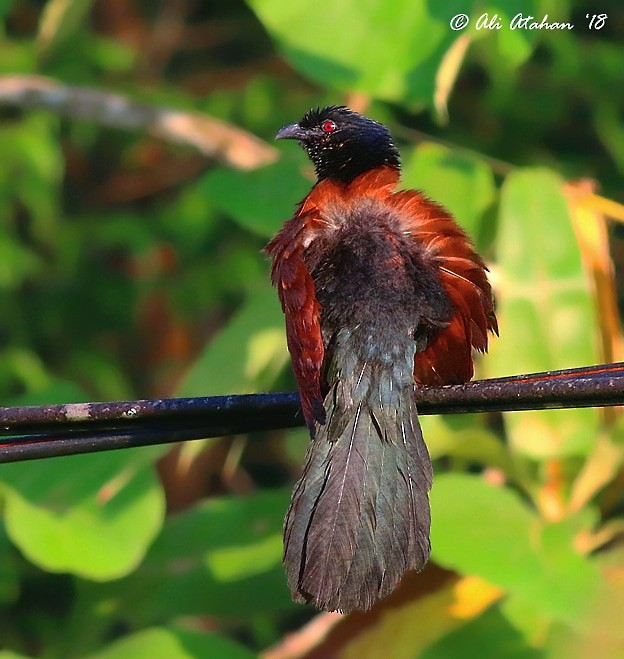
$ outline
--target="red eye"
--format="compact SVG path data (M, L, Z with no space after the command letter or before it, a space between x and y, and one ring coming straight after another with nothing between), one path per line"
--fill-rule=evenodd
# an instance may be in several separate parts
M336 130L337 126L336 125L333 121L329 120L325 120L322 124L321 127L324 133L330 133Z

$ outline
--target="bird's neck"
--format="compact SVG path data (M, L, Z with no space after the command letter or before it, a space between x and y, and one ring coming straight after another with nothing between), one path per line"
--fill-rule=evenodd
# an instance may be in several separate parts
M366 166L362 166L362 163L346 163L340 167L326 167L322 166L316 167L317 182L327 179L338 181L345 183L350 183L361 175L381 167L388 167L394 170L398 173L400 172L400 165L384 160L383 161L366 164Z
M318 181L329 179L349 183L366 172L382 167L388 167L400 172L400 158L397 150L393 146L382 149L371 148L367 149L347 149L343 148L332 152L324 148L317 151L313 146L308 148L308 154L314 164Z

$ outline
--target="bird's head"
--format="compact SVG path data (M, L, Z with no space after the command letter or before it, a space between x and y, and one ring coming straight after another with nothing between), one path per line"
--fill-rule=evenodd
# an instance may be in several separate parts
M276 139L296 139L305 150L315 166L318 180L329 178L350 181L360 174L377 167L385 165L400 169L400 158L389 131L386 127L342 106L330 106L325 108L311 110L298 122L284 126L276 135Z

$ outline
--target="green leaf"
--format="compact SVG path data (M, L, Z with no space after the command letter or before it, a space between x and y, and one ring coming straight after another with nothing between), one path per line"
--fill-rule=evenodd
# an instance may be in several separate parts
M414 149L410 157L406 159L403 174L403 182L406 187L421 189L428 196L448 209L475 240L480 233L480 224L484 211L488 209L494 201L495 187L492 171L486 163L469 155L452 151L442 146L431 143L423 143Z
M0 352L0 383L4 384L16 381L28 392L22 399L13 397L2 401L4 405L13 404L18 405L35 404L37 393L33 394L33 403L29 397L32 392L48 391L51 384L50 377L40 357L31 350L15 346L7 348Z
M4 21L10 12L13 8L14 4L16 4L16 0L0 0L0 20Z
M20 121L0 126L0 150L4 155L3 166L0 170L0 204L16 200L27 210L33 223L32 232L36 238L48 244L53 244L58 237L56 231L57 227L60 190L64 169L64 159L57 134L58 119L42 112L34 112L27 115Z
M504 443L492 432L484 427L482 422L477 415L460 415L436 416L421 417L420 421L430 454L433 460L446 456L452 456L456 462L467 464L479 464L486 467L496 468L504 472L508 478L524 483L524 478L518 463L510 453L508 446Z
M136 633L118 640L102 651L89 655L87 659L152 659L159 657L170 659L196 659L200 657L221 657L229 659L252 659L255 655L237 643L225 637L210 633L203 633L177 629L161 628L151 628Z
M281 533L278 532L254 543L239 547L227 547L220 549L216 549L206 556L207 564L217 580L224 582L240 580L241 578L265 572L274 567L281 557L283 548Z
M490 485L480 477L462 474L445 474L436 478L431 496L432 516L432 558L441 565L467 575L477 575L504 589L521 599L532 602L535 609L564 621L571 622L583 617L599 594L602 581L597 566L576 552L573 545L578 522L573 519L550 525L541 519L511 490Z
M596 115L594 121L596 131L604 148L608 151L619 170L620 173L624 172L624 129L621 122L619 105L610 99L604 98L597 106L595 110Z
M502 189L497 248L498 308L500 337L492 341L491 354L484 362L490 375L508 375L586 365L599 361L593 303L562 189L562 182L554 173L544 169L528 169L515 172L508 176ZM598 414L592 408L560 411L537 411L506 415L505 422L514 448L534 457L546 458L586 452L597 436Z
M41 261L34 252L26 248L12 236L4 227L0 227L0 288L12 289L17 288L23 284L25 280L41 270Z
M282 224L294 214L296 204L307 194L311 186L311 182L302 176L302 170L308 163L303 151L291 144L277 163L249 172L245 172L223 168L217 168L206 175L198 186L208 200L230 216L242 226L264 237L270 237L279 229Z
M19 585L18 574L14 552L11 544L5 530L4 525L0 522L0 604L11 603L17 599L19 592Z
M109 37L90 35L88 42L88 47L90 59L104 71L116 73L129 73L136 64L137 56L141 53L137 47L114 38L114 36Z
M41 15L37 40L37 48L40 54L45 55L57 48L83 24L93 4L93 0L48 0Z
M350 0L318 0L314 3L291 2L285 3L281 0L248 0L249 4L295 68L324 87L328 86L336 90L358 90L386 99L414 103L431 103L435 85L435 74L444 54L456 36L449 26L449 21L457 11L456 3L449 1L431 3L426 0L396 0L389 2ZM462 11L470 11L470 2Z
M518 597L510 593L499 605L499 609L501 613L510 624L527 640L533 640L540 637L550 625L552 621L551 617L535 607L532 602Z
M2 49L0 49L0 74L5 75L29 74L38 72L37 60L35 50L32 45L28 40L18 40L10 41L3 35L3 40ZM0 4L0 13L10 9L7 5L7 0L3 0Z
M136 568L161 527L164 514L164 497L151 464L154 457L164 450L159 448L76 456L38 462L35 470L31 463L4 464L0 476L0 486L5 496L5 523L8 536L28 559L42 568L54 572L68 572L98 581L120 578Z
M284 329L284 323L276 293L267 283L256 290L221 332L210 343L187 375L178 393L182 396L230 394L235 393L251 393L263 390L270 386L288 359Z
M457 657L468 656L473 652L479 655L479 659L498 659L503 656L507 659L537 659L544 656L542 652L530 647L522 636L509 623L502 615L498 607L493 607L477 618L447 635L423 652L420 659L446 659L450 657Z
M113 600L121 608L117 613L129 619L136 625L148 624L152 620L191 615L241 617L288 609L293 606L282 567L282 526L290 495L288 490L261 491L248 498L229 497L209 500L189 510L168 519L163 531L149 551L140 569L120 582L100 585L90 596L104 602ZM96 603L93 610L100 609Z
M507 67L517 67L529 57L540 34L540 30L517 29L511 29L512 20L520 13L523 17L532 16L536 17L539 24L543 15L539 15L536 0L499 0L494 0L485 5L484 11L492 17L495 13L503 27L498 30L487 31L491 37L495 37L497 43L496 54L500 60L505 63ZM560 16L551 17L549 22L564 19ZM495 61L497 57L490 58Z
M11 399L6 403L12 406L28 406L60 404L84 402L88 397L84 390L77 384L73 382L59 379L50 380L44 381L41 386L34 388L26 394Z

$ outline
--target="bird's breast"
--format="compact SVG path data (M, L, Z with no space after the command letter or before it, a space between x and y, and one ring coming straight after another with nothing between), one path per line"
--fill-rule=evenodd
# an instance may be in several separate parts
M437 265L417 241L404 231L400 215L377 199L363 198L358 203L340 204L329 204L323 209L322 222L315 238L306 249L306 261L314 281L317 297L321 307L321 323L325 331L332 333L341 327L389 325L401 333L413 334L419 323L435 316L435 323L447 321L452 312L449 300L442 286Z

